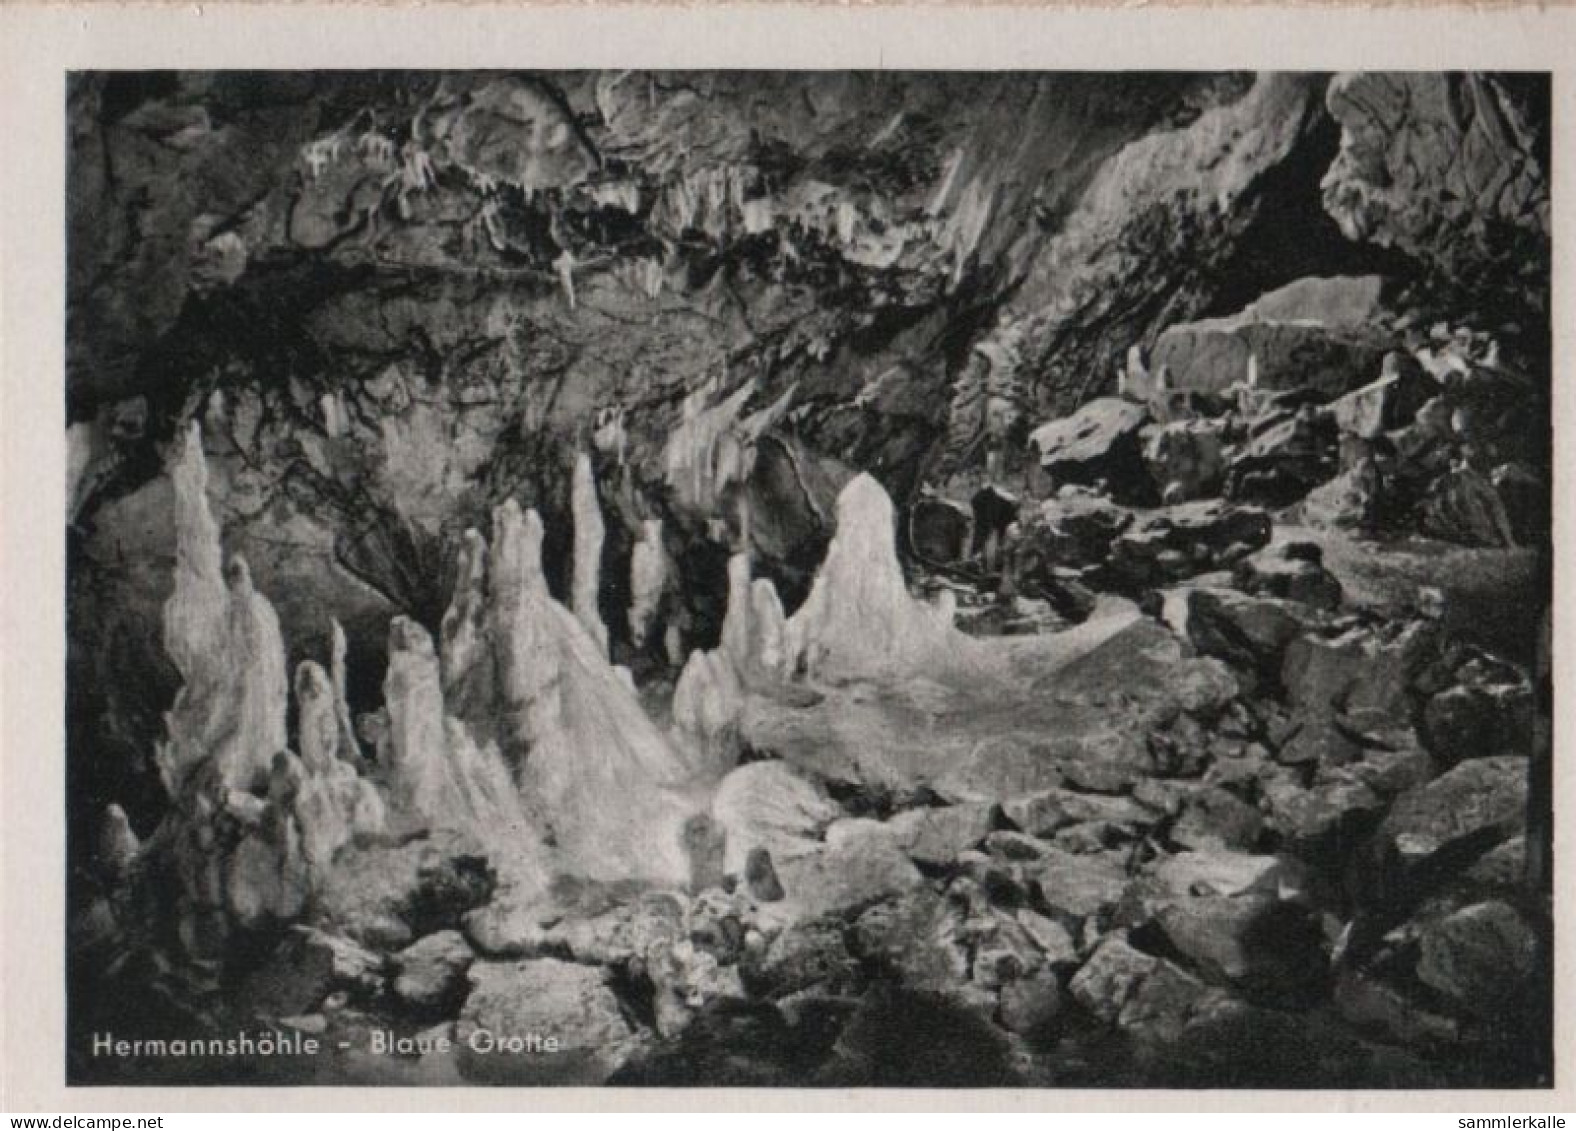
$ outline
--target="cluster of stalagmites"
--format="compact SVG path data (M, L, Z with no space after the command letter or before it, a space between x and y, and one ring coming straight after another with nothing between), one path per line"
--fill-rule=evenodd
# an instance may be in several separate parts
M891 505L872 480L850 493L845 523L852 538L872 520L878 533L874 572L860 568L858 544L828 563L857 587L852 604L831 594L843 583L820 586L800 617L787 621L771 582L751 579L747 555L732 560L729 610L719 649L692 654L674 690L672 732L665 735L640 706L627 673L611 665L597 602L602 524L589 458L576 462L571 503L576 526L571 612L551 596L541 569L542 526L536 514L507 501L493 514L491 545L477 530L467 531L459 556L456 587L437 642L408 616L390 623L383 707L364 757L347 702L344 632L332 623L330 667L305 659L294 673L295 743L289 743L286 648L273 607L253 586L244 559L225 560L207 497L207 472L199 429L193 424L170 467L176 502L176 575L165 611L166 646L183 679L156 758L174 810L157 835L179 878L182 932L195 952L220 948L230 931L295 920L311 910L331 917L335 855L355 845L391 844L423 831L454 830L476 845L519 900L543 896L553 875L686 887L706 865L709 796L739 756L738 725L746 685L781 680L794 670L837 670L852 642L832 622L867 607L857 654L908 646L900 604L909 601L890 541ZM654 520L634 557L630 625L637 641L648 635L670 566ZM109 811L105 859L122 872L138 847L119 806Z
M608 657L596 595L597 502L588 462L575 472L576 564L569 608L551 597L541 568L542 526L512 500L463 540L453 597L437 640L407 617L391 623L383 712L364 755L349 725L342 636L335 629L328 668L308 659L295 672L295 750L287 748L284 641L242 563L223 565L195 428L171 468L178 499L177 585L167 610L170 650L185 678L160 756L173 810L146 846L112 806L99 845L105 874L123 878L151 865L176 875L180 934L195 955L218 956L237 930L288 929L283 942L236 990L243 1009L318 1032L387 1023L431 1037L548 1029L564 1034L568 1054L549 1065L471 1055L411 1057L414 1080L700 1082L691 1061L733 1040L718 1004L765 1001L783 1028L758 1066L762 1082L859 1081L881 1033L903 1026L877 983L932 997L960 1025L988 1021L979 1063L1054 1047L1084 1024L1117 1028L1141 1046L1183 1050L1207 1080L1247 1031L1268 1044L1266 1079L1282 1080L1309 1003L1333 999L1338 1015L1308 1080L1423 1079L1415 1053L1450 1048L1502 1014L1495 995L1524 1001L1542 944L1519 906L1527 762L1512 753L1531 726L1530 688L1517 671L1452 645L1427 618L1388 626L1343 611L1340 587L1316 561L1274 549L1250 555L1227 581L1163 589L1162 624L1121 598L1102 598L1074 630L1028 637L973 638L954 627L951 604L913 597L896 554L894 507L873 478L856 476L838 497L837 530L809 595L791 617L743 553L732 558L720 643L685 660L664 732ZM672 566L649 524L632 560L630 636L644 639ZM1335 899L1321 885L1362 857L1367 888ZM1479 860L1459 883L1440 863L1470 849ZM1219 518L1203 515L1187 530L1196 539ZM870 799L854 812L837 789ZM1261 540L1252 523L1230 537Z
M310 909L333 918L331 873L340 850L444 830L464 834L518 897L541 895L552 875L684 885L691 877L683 827L704 803L694 792L705 766L662 733L639 706L627 676L611 666L595 601L602 529L588 460L577 464L573 505L577 526L572 614L550 596L541 569L542 527L536 515L506 501L493 515L492 544L472 530L464 538L455 593L437 644L415 620L399 616L390 624L384 702L370 759L362 757L346 703L343 633L333 624L331 672L315 661L302 661L295 674L296 742L288 747L285 645L272 606L253 586L244 560L223 561L217 525L208 509L202 440L194 424L171 467L176 496L177 582L165 610L167 647L185 681L167 718L168 736L157 757L175 812L160 831L180 879L183 929L195 950L221 945L230 927L249 929L299 918ZM636 588L641 595L662 584L660 573Z

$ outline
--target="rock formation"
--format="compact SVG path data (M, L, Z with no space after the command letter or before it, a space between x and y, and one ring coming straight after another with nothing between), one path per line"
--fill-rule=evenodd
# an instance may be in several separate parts
M246 791L266 778L274 754L285 748L287 682L284 647L277 618L269 601L254 590L246 561L235 556L225 565L219 531L209 509L201 432L195 422L188 431L170 472L175 491L176 570L174 592L164 606L164 646L182 677L183 686L166 718L169 739L160 749L159 763L166 787L173 794L197 766L211 759L226 785Z
M787 621L785 633L788 667L822 680L919 670L930 664L958 662L971 646L936 609L911 597L895 549L895 516L889 496L873 478L862 474L845 487L837 503L837 530L805 604Z
M572 477L571 506L574 530L572 608L585 629L605 655L607 651L607 630L602 620L599 605L602 548L605 532L590 455L582 452L576 458Z
M407 618L397 618L390 626L389 665L383 688L389 725L387 748L378 759L387 766L394 805L430 827L473 833L483 844L496 848L505 861L524 857L530 865L529 856L540 851L540 835L528 821L506 763L493 745L479 747L461 722L447 713L441 686L438 660L429 634Z

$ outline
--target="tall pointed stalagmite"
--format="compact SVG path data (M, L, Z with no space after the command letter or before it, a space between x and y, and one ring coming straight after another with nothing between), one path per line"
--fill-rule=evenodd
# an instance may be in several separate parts
M489 547L476 529L466 530L457 560L455 588L440 627L440 667L445 705L450 714L471 724L480 737L496 733L493 724L495 672L489 623L488 564Z
M608 662L602 647L578 618L550 597L541 569L542 528L539 519L510 499L494 511L493 548L489 564L489 601L499 716L523 757L519 786L528 806L550 827L563 869L596 879L641 879L682 885L689 878L689 861L682 837L683 826L698 805L686 792L695 773L644 712L631 688Z
M599 609L601 557L605 532L590 454L582 452L577 455L574 467L571 500L574 528L574 548L571 604L575 614L605 657L608 653L608 634Z
M390 777L395 805L432 826L472 833L482 844L498 850L499 863L539 847L541 838L526 815L506 763L493 746L479 746L464 726L446 713L436 656L429 633L409 618L397 616L390 626L389 665L384 687L390 727Z
M895 548L894 507L882 486L866 473L850 481L838 498L836 532L806 602L787 623L787 646L793 668L802 667L809 676L840 679L916 670L929 664L961 659L973 650L971 640L953 629L941 612L909 595Z
M362 761L362 753L348 702L348 671L347 658L348 646L344 630L337 618L331 618L331 647L330 674L335 713L339 731L339 755L357 764Z
M294 800L294 809L308 865L320 873L331 864L334 854L358 834L372 834L384 830L385 810L383 799L371 782L361 778L354 766L340 757L341 730L340 701L330 676L316 662L305 661L297 669L295 683L297 711L297 739L302 775Z
M176 563L174 589L164 608L164 646L184 681L166 720L168 738L156 754L166 788L174 794L196 766L211 759L229 787L247 791L266 780L273 755L286 746L287 681L285 651L277 617L269 601L254 590L246 562L237 556L224 566L219 527L210 512L206 495L207 473L199 426L193 423L169 472L175 488Z
M753 579L750 555L740 552L729 558L727 606L719 645L714 651L692 651L676 684L671 707L675 739L692 755L696 764L714 772L725 772L735 764L742 749L739 728L749 687L774 685L786 677L785 624L783 610L774 585L767 578Z

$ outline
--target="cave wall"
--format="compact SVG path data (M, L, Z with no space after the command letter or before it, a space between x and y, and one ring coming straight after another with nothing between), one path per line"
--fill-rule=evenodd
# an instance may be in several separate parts
M546 581L557 596L569 594L571 469L577 452L590 452L609 529L603 546L604 605L616 655L632 659L619 610L636 534L654 517L686 583L663 616L697 647L716 643L729 549L748 539L794 606L832 530L831 499L856 471L871 471L902 505L925 483L958 492L1021 460L1029 428L1113 388L1118 361L1174 322L1220 313L1302 275L1373 272L1425 304L1481 269L1511 298L1489 313L1537 346L1546 328L1548 90L1536 77L1187 74L156 72L76 74L69 85L68 441L73 768L89 797L135 799L174 678L155 629L171 576L172 491L161 473L169 443L191 419L203 423L218 522L276 602L292 661L326 655L325 606L347 627L353 700L376 698L388 617L405 613L435 631L451 587L461 534L509 497L543 515ZM728 447L742 433L764 441L758 463Z

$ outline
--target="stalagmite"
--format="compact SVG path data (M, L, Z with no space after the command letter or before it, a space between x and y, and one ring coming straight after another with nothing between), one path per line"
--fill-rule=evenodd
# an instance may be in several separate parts
M608 635L599 610L601 556L605 532L590 455L583 452L576 457L573 476L571 500L574 528L574 548L572 594L572 606L576 615L605 657L608 651Z
M696 805L685 795L695 771L643 711L632 689L617 673L579 619L550 597L541 570L542 527L537 516L510 499L494 512L494 544L490 564L491 631L497 671L498 714L524 756L519 783L521 793L551 831L563 870L598 879L639 878L682 885L690 874L681 831Z
M783 676L785 617L775 586L767 579L751 579L751 562L748 554L740 553L730 557L728 569L729 582L727 604L719 651L726 656L740 680L774 682Z
M358 764L363 758L349 705L347 689L348 679L347 656L348 646L343 628L337 619L331 617L331 648L330 671L336 718L339 731L339 756Z
M720 649L736 667L742 670L750 661L751 619L750 591L751 579L751 562L748 553L736 553L730 557L727 568L728 580L727 604L721 635Z
M487 623L489 615L487 585L488 547L478 530L468 529L464 534L456 565L456 579L453 595L440 627L440 667L444 697L449 712L459 718L483 724L494 700L494 669Z
M640 538L633 547L631 559L631 601L628 613L630 639L638 649L648 645L669 577L669 559L662 542L663 524L661 518L643 520Z
M541 840L527 820L505 761L492 746L478 747L462 724L445 714L437 660L429 634L409 618L397 617L390 625L389 666L384 688L390 723L390 778L395 804L402 810L421 818L432 826L471 832L489 846L506 846L525 853Z
M573 273L577 262L568 249L564 249L553 262L553 266L557 274L561 288L565 296L570 310L575 310L577 306L577 299Z
M739 725L744 703L745 689L729 656L722 649L710 651L696 651L691 654L675 686L671 707L676 743L692 754L692 765L698 774L721 775L737 762L740 750Z
M328 674L317 664L308 660L298 667L295 682L301 774L292 802L307 864L319 874L330 865L336 852L358 835L382 831L385 821L384 801L374 786L361 778L354 767L338 757L341 726L334 686Z
M194 767L211 758L230 787L249 790L266 778L273 754L286 745L287 680L284 647L277 618L269 601L253 589L249 569L239 556L223 567L219 528L209 510L206 495L207 472L198 428L194 423L170 472L175 488L176 563L174 591L164 606L164 644L184 683L165 719L169 737L160 747L156 757L166 787L173 796Z
M751 584L750 595L751 606L750 673L777 677L785 675L786 616L775 585L768 579L758 578Z
M297 668L295 683L297 711L297 745L301 759L306 768L315 773L326 772L337 760L339 727L332 685L327 675L318 664L307 660Z
M141 844L135 833L123 808L118 803L110 803L106 808L100 828L97 850L97 864L112 877L122 877L131 867L141 849Z
M884 489L870 476L862 473L845 487L837 502L837 530L806 602L787 624L785 645L795 671L801 667L811 676L842 679L913 670L933 662L944 663L964 659L973 651L968 638L953 630L938 610L910 596L895 549L893 507Z
M540 566L543 529L535 510L522 512L517 502L511 498L493 511L493 541L487 567L487 612L496 676L496 709L505 750L515 761L522 761L530 749L533 735L556 728L559 721L549 713L557 708L557 667L550 662L552 643L547 633L551 618L542 610L551 599Z

